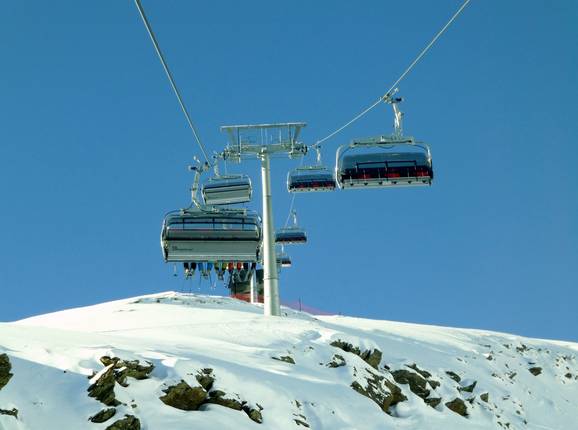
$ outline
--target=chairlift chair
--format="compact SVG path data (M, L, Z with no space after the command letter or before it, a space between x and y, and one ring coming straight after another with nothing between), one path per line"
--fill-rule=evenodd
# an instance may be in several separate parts
M329 169L321 164L321 156L319 146L315 146L314 148L317 152L317 165L300 167L297 168L288 173L287 180L287 188L289 192L313 192L334 191L337 186L333 172Z
M433 171L431 153L429 146L422 142L417 142L413 137L403 136L402 125L403 113L397 108L397 104L403 100L399 98L393 98L389 94L386 98L386 102L392 105L395 117L394 122L394 133L389 136L381 136L364 139L356 139L349 144L341 146L336 152L336 179L340 188L345 189L349 188L378 187L418 186L431 185L433 178ZM345 155L349 151L353 152Z
M292 262L290 257L286 252L282 251L276 253L276 264L282 268L289 268L292 266Z
M217 267L219 262L257 262L259 258L259 250L262 238L260 217L255 212L246 210L222 210L189 209L170 212L164 219L161 232L161 246L165 262L206 262Z
M337 185L333 174L327 167L306 166L308 167L299 167L288 173L287 182L287 187L289 192L313 192L334 191Z
M293 225L291 226L282 228L275 232L275 240L276 244L282 245L293 244L303 244L307 242L307 236L305 230L304 230L298 226L297 221L296 213L294 210L291 214L293 218Z
M250 202L252 194L252 186L250 178L245 175L216 175L202 186L202 195L206 205L223 205Z
M392 142L388 137L382 137L378 139L360 140L355 141L346 147L346 150L352 149L357 152L363 148L370 148L372 152L344 155L343 146L338 150L336 164L336 175L340 188L345 189L350 188L375 187L416 186L431 185L433 178L433 169L430 151L428 145L412 142ZM395 150L400 146L410 147L412 149Z
M278 244L303 244L307 242L307 237L305 231L301 229L292 227L283 228L275 233L275 242Z

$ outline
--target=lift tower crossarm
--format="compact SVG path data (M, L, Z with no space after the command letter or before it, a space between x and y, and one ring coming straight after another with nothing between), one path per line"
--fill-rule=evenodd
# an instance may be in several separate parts
M221 127L221 131L226 132L229 139L229 144L220 155L222 159L240 162L242 158L260 158L265 154L271 155L276 154L285 154L294 159L307 153L307 146L297 140L299 136L302 128L307 124L303 122L289 122L287 123L271 123L247 125L230 125ZM247 134L256 134L260 134L251 139L244 136ZM277 130L278 136L274 136L271 132ZM260 140L259 144L255 140Z
M270 177L270 160L272 155L277 154L287 155L292 159L306 154L308 149L307 145L297 141L301 130L306 124L302 122L223 126L220 131L227 132L229 139L229 144L219 156L224 159L238 162L250 158L257 158L261 160L263 216L263 259L264 281L264 314L268 316L280 316L279 281L275 248L275 238L272 203L272 193ZM246 133L256 135L251 139L243 140ZM278 131L278 136L274 136L270 131Z

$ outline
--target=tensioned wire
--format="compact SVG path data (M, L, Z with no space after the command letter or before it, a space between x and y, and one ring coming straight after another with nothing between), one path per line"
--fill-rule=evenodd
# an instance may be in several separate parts
M371 105L358 114L349 121L325 137L317 141L313 146L317 146L336 135L365 115L377 106L377 105L386 100L391 96L391 93L429 50L459 15L471 0L465 0L465 1L438 33L434 37L405 70L384 95Z
M158 42L156 38L142 6L140 0L135 0L136 7L137 7L145 26L164 69L166 75L177 98L182 111L197 143L205 159L209 166L212 164L208 156L205 148L201 140L198 132L188 112L175 81L161 50Z
M439 38L461 13L471 0L465 0L459 8L442 28L425 47L391 86L387 92L372 104L343 125L325 137L317 141L313 146L317 147L322 143L333 137L364 116L382 102L388 99L391 95L391 93L431 48ZM140 14L166 75L177 98L182 111L197 143L207 163L211 166L211 162L197 130L185 105L179 90L158 43L154 33L141 4L140 0L135 0L135 4ZM293 210L295 198L295 193L293 193L290 204L289 211L285 224L287 226Z
M471 0L465 0L464 2L433 38L410 64L405 70L391 86L388 91L375 102L366 108L346 123L325 137L319 140L312 146L317 148L322 143L333 137L364 116L378 105L390 97L391 93L430 49L440 37L461 13ZM290 220L294 207L296 193L292 193L289 210L284 227L286 228ZM302 165L303 160L302 158L301 163Z

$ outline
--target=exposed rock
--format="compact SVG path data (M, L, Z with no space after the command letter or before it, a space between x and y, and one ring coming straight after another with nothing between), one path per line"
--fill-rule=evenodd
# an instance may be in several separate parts
M452 371L446 371L445 373L453 380L458 383L461 382L461 377L454 372Z
M480 397L481 400L487 403L489 400L489 393L486 392L486 393L481 394Z
M428 372L424 370L418 368L418 367L415 363L411 365L407 365L407 367L412 369L414 370L418 373L424 378L427 379L431 377L432 376L431 373Z
M212 387L215 380L214 376L212 376L213 369L207 368L205 368L200 371L195 377L197 381L207 392L211 390Z
M570 373L566 373L564 376L568 379L572 379L573 377L574 376Z
M169 406L186 411L197 410L202 403L207 399L207 392L201 387L190 387L183 379L181 382L164 390L165 395L159 398L162 402Z
M540 367L532 367L528 369L534 376L537 376L541 374L542 372L542 368Z
M219 390L212 390L209 394L210 397L222 397L226 395L227 394L223 391Z
M263 419L261 412L263 409L258 403L256 408L251 407L236 394L236 398L227 397L227 393L221 390L212 390L216 378L213 373L213 369L206 368L198 372L195 376L201 387L191 387L184 381L181 382L164 390L165 396L160 397L161 401L170 406L186 411L197 410L203 405L208 404L213 404L218 405L239 411L243 411L254 421L258 423L262 423Z
M382 357L382 353L381 351L377 349L372 349L374 350L368 350L363 352L360 357L367 363L374 368L377 369L381 361Z
M447 407L454 412L460 415L465 417L468 415L467 411L467 407L462 399L458 398L455 398L455 399L449 402L445 403L446 408Z
M299 419L294 419L294 422L298 425L303 426L309 428L310 426L309 424L304 421L303 421Z
M529 350L529 349L525 344L521 344L521 346L517 347L516 346L516 351L520 353L522 353Z
M443 398L437 397L439 398L430 398L424 399L424 402L433 408L435 408L441 403L442 399Z
M295 364L295 362L293 358L289 356L282 356L278 357L271 357L274 359L280 361L286 362L291 364Z
M0 415L5 415L12 416L17 419L18 417L18 409L14 408L10 410L8 410L0 409Z
M352 344L345 342L341 340L338 340L331 342L330 345L338 348L341 349L346 352L350 352L354 354L359 356L361 355L361 351L358 347L354 347Z
M260 410L258 409L253 408L247 405L243 405L243 411L248 415L250 419L254 421L254 422L261 423L263 422L263 418Z
M357 347L355 347L351 344L341 340L337 340L330 343L330 345L341 349L346 352L349 352L359 356L361 358L367 363L374 368L377 369L380 363L382 356L382 352L378 349L362 351Z
M111 418L116 414L116 409L114 408L108 408L100 411L95 415L89 418L89 422L90 421L94 423L101 423L105 422Z
M139 419L134 416L130 415L125 415L125 418L118 420L111 425L104 430L140 430L141 428Z
M154 365L148 361L146 365L141 365L138 360L124 360L118 357L112 357L104 356L100 358L101 363L107 366L111 365L115 370L115 378L118 383L123 386L128 386L126 379L128 376L138 380L148 379L154 369Z
M409 384L410 389L413 393L417 395L423 399L425 399L429 396L430 392L426 387L427 381L423 377L416 373L403 369L402 369L391 372L394 379L397 383L402 384Z
M462 387L458 387L458 391L472 393L477 383L477 381L474 381L473 383L467 386Z
M115 375L113 366L110 366L98 379L96 382L91 385L88 389L89 396L95 398L107 406L117 406L121 403L115 398L114 388L115 384Z
M332 359L327 365L328 367L333 368L341 367L346 365L346 362L342 355L336 354L335 354Z
M13 375L10 371L11 369L11 364L9 358L7 354L3 353L4 354L0 354L0 390L5 386L6 386Z
M367 384L364 388L359 382L355 381L351 384L352 388L359 393L373 400L383 411L389 414L389 408L407 399L398 386L389 381L383 376L370 372L372 376L370 378L366 378Z
M239 411L243 409L243 403L237 399L229 398L225 397L226 393L217 390L219 395L213 395L214 392L209 393L209 398L204 403L215 404Z

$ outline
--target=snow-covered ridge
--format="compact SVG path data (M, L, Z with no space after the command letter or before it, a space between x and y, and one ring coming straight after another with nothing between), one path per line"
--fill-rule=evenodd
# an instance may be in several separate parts
M283 318L265 318L260 307L228 298L192 295L168 292L53 313L0 325L0 429L265 429L447 429L578 429L578 344L532 339L486 331L448 328L335 316L316 317L285 308Z

